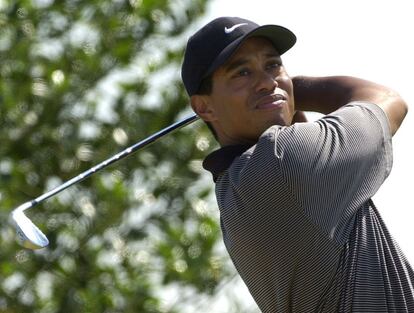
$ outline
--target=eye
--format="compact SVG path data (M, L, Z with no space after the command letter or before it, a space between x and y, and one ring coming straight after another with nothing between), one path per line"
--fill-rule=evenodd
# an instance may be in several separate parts
M251 72L252 71L248 68L244 67L243 68L239 68L234 70L232 73L231 77L233 78L237 78L249 76Z
M269 62L266 66L267 69L277 69L281 67L282 65L283 64L279 61L271 61L273 62Z
M250 74L250 70L246 68L242 68L238 70L237 71L235 75L236 77L240 77L247 76Z

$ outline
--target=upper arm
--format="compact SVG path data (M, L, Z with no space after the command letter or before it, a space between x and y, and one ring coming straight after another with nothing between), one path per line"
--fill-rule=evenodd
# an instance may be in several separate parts
M392 90L386 87L372 83L367 82L365 86L364 85L359 89L355 91L350 101L365 101L373 103L380 107L384 112L387 116L390 128L391 134L394 135L400 126L408 111L408 107L406 103L399 94Z
M295 124L289 127L274 126L264 133L257 144L241 156L228 170L229 183L236 192L242 203L249 203L260 198L263 203L255 209L263 211L265 202L272 208L267 214L277 214L289 207L294 207L308 218L328 236L337 239L342 237L347 221L351 221L354 214L359 207L374 195L390 172L392 163L391 136L386 115L378 106L368 103L357 103L348 105L316 122Z
M299 124L286 129L284 133L280 134L276 143L277 155L283 155L280 166L291 193L307 215L325 232L333 237L340 236L346 221L350 219L359 207L374 195L390 172L392 163L391 136L386 116L383 111L373 104L351 104L316 122Z

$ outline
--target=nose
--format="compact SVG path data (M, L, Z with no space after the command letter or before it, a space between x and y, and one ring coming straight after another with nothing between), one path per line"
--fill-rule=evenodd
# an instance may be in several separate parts
M277 86L278 88L278 83L273 73L270 73L266 71L261 71L256 75L258 75L256 85L256 91L260 92L261 91L267 91L271 90L272 92Z

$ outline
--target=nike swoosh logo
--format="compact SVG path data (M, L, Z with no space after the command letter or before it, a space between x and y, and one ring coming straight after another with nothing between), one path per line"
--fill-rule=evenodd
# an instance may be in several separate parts
M229 28L225 27L224 30L226 34L228 34L232 32L237 28L244 25L247 25L247 23L239 23L241 24L236 24Z

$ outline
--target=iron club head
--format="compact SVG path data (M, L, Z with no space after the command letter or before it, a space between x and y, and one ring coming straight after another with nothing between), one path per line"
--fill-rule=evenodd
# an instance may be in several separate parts
M17 233L17 239L20 244L25 247L33 250L40 249L46 247L49 243L48 239L42 232L24 213L24 211L32 206L31 202L26 202L20 206L15 209L11 214L11 222L15 228Z

